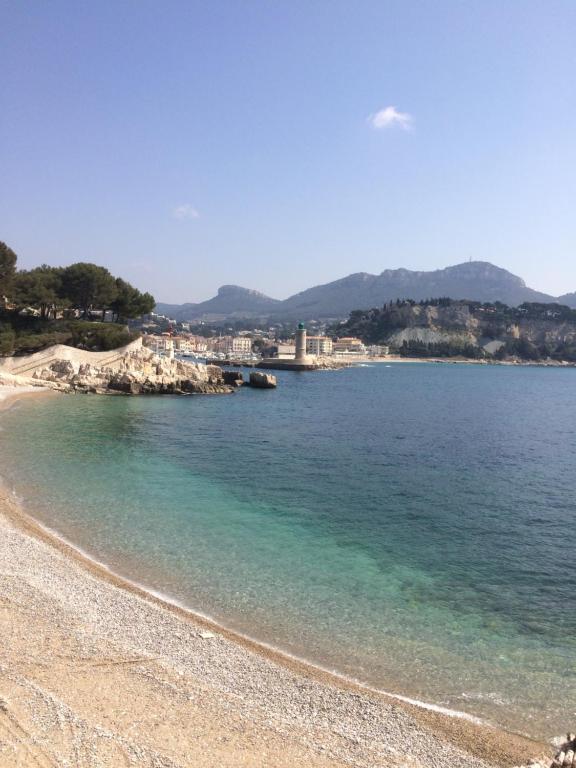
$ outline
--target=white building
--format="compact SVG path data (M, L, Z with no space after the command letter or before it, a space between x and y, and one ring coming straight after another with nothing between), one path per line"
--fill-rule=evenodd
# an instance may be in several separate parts
M214 350L229 355L241 355L250 354L252 350L252 340L248 337L234 337L226 336L215 340L213 346Z
M335 354L346 355L366 355L366 347L360 339L353 337L342 337L333 342L333 350Z
M174 348L175 346L173 338L169 336L145 335L143 338L143 345L153 350L156 354L170 357L174 357Z
M328 356L333 354L333 342L331 338L324 336L307 336L306 343L306 352L308 355L321 356Z
M175 340L175 347L178 352L185 355L191 355L202 354L207 351L207 346L206 339L202 337L191 336L187 337L177 337Z
M368 356L373 357L384 357L389 355L390 351L389 346L385 345L371 345L367 347Z
M280 359L294 359L296 352L296 348L294 343L290 342L279 342L277 345L277 357Z

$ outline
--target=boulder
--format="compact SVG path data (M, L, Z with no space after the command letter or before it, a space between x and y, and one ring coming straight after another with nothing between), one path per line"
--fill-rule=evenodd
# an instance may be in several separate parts
M75 369L73 363L67 360L57 360L49 366L51 371L55 373L59 377L64 377L73 375L75 373Z
M258 388L275 388L277 385L277 381L276 376L258 371L250 372L249 383L251 387Z
M242 386L243 382L243 374L238 371L231 371L223 371L223 379L224 383L231 386L236 387Z
M126 394L140 394L143 388L141 383L135 379L133 375L126 373L119 374L116 374L111 377L108 382L108 389L113 391L122 392Z
M56 381L58 377L57 377L56 373L49 368L44 368L40 369L36 369L32 375L33 379L39 380L47 382L52 382Z

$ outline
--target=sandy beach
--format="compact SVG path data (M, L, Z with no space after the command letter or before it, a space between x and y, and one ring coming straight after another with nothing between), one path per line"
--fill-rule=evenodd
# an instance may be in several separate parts
M10 490L0 490L0 679L0 768L23 766L142 766L174 768L182 766L354 766L368 768L379 766L515 766L550 752L546 745L466 720L427 710L376 693L260 645L157 598L115 576L42 528L19 507Z

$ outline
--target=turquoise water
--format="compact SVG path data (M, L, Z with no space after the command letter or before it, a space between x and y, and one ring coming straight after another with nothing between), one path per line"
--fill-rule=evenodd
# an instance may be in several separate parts
M476 715L522 732L548 736L566 731L576 712L576 552L572 534L575 522L576 370L419 364L391 364L309 374L283 373L276 391L243 390L230 396L139 398L75 396L28 401L0 415L2 473L37 516L112 568L254 637L375 686Z

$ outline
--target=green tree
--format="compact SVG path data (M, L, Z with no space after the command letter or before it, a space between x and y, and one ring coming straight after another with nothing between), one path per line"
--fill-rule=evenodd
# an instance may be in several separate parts
M62 270L45 265L28 271L21 271L16 274L13 283L13 300L20 307L31 306L39 310L42 319L49 319L51 315L55 318L58 310L66 305L66 300L62 298Z
M115 320L136 318L153 311L156 302L153 296L148 293L143 293L121 278L116 278L116 295L110 306L115 315Z
M16 336L14 331L10 325L4 324L0 324L0 355L8 355L13 352Z
M252 347L255 352L262 353L262 350L270 346L270 340L260 337L258 337L252 340Z
M139 295L137 307L138 311L136 317L149 314L153 311L156 305L156 300L154 296L148 292L144 292Z
M0 241L0 297L7 295L11 287L12 281L16 271L17 255L4 242Z
M90 263L79 262L63 269L62 276L62 294L64 298L68 299L71 305L82 312L83 317L87 317L90 310L105 310L110 307L116 298L117 290L115 279L107 269Z

